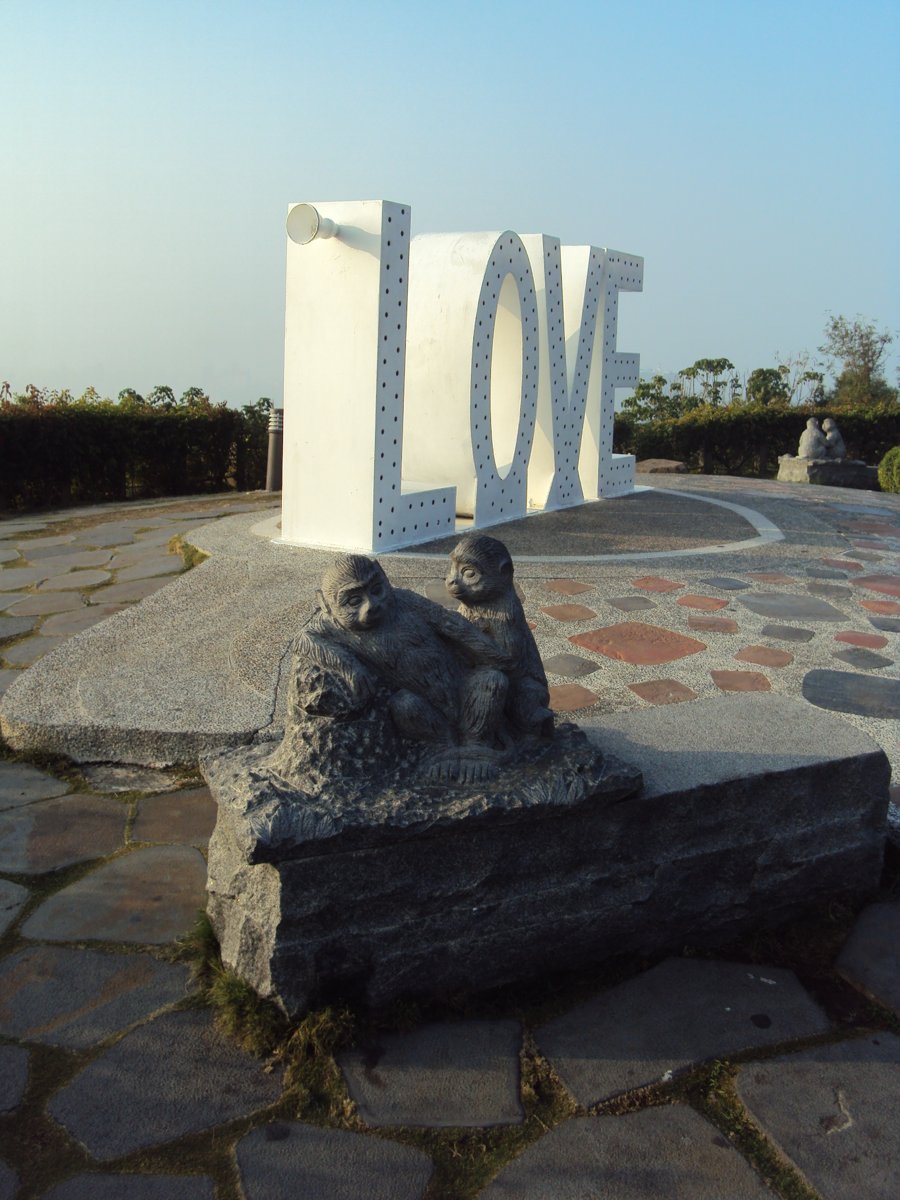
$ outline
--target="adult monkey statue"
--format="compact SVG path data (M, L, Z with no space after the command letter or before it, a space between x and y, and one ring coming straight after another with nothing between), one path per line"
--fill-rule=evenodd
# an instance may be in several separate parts
M829 458L838 461L847 459L847 450L844 440L836 423L833 418L826 418L823 423L822 428L825 437L826 447L826 453Z
M816 418L810 417L806 423L806 427L800 438L797 454L797 458L814 459L821 459L827 457L827 451L826 438L822 431Z
M393 588L378 562L361 555L345 555L335 561L322 579L319 611L297 640L296 705L308 714L347 719L371 706L380 690L386 693L389 714L399 734L412 741L432 744L440 751L426 763L426 772L431 778L476 781L490 776L505 740L503 729L511 663L503 648L463 618L410 591Z
M460 602L459 613L498 644L512 664L505 708L508 719L516 733L549 737L553 734L553 715L549 705L549 690L543 665L513 582L514 567L506 545L492 537L473 533L464 536L452 552L445 583L450 594Z

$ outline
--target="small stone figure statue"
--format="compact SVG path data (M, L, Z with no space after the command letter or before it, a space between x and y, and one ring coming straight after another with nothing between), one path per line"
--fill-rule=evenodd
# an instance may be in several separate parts
M807 421L805 429L801 436L796 457L803 459L823 459L827 457L827 445L825 436L819 426L818 420L811 416Z
M465 536L452 551L445 583L450 594L460 601L459 613L499 644L511 662L505 710L513 729L521 734L553 735L553 716L549 704L549 690L542 661L513 583L513 562L503 543L491 537L472 533Z
M423 765L427 776L472 781L490 776L501 751L510 745L504 719L514 660L504 647L466 620L418 594L391 586L378 562L359 555L347 555L337 559L322 579L319 610L296 643L294 709L310 715L346 719L365 713L372 706L385 705L394 728L402 739L436 748Z
M843 460L847 458L847 452L845 443L836 423L832 418L826 418L822 425L825 436L826 448L824 456L832 460Z

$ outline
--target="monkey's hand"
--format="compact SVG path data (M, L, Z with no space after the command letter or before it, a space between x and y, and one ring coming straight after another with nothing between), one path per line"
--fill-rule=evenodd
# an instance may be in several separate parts
M424 612L430 624L441 637L459 649L471 664L490 666L508 673L514 668L514 660L504 652L498 643L478 629L474 624L458 614L432 602L416 597L425 607Z

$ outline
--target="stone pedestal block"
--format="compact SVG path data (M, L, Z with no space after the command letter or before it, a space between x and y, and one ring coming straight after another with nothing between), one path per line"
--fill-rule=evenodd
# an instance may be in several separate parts
M831 894L871 890L879 880L885 835L889 769L883 750L850 724L796 701L773 695L734 694L725 698L618 714L591 734L606 753L605 776L586 798L552 797L528 805L461 798L448 788L409 823L395 822L381 804L326 829L312 820L308 839L289 842L260 862L251 816L227 785L229 754L207 762L205 770L219 808L209 859L209 910L227 965L294 1016L314 1003L344 995L380 1006L401 995L476 990L556 970L577 969L614 955L721 942L749 928L783 923ZM619 760L635 763L644 774L644 792L632 796L637 772Z
M805 483L877 491L879 490L877 467L867 465L861 461L850 460L805 459L783 454L779 459L778 481Z

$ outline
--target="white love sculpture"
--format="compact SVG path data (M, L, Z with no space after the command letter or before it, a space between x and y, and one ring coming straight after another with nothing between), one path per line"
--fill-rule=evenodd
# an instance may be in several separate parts
M640 356L616 350L618 293L642 290L643 259L591 246L563 247L552 237L502 232L410 236L410 206L383 201L296 204L289 209L286 295L282 541L366 552L398 549L454 533L457 513L473 516L476 529L524 516L529 509L557 509L629 493L634 485L634 457L612 452L615 389L637 384Z

